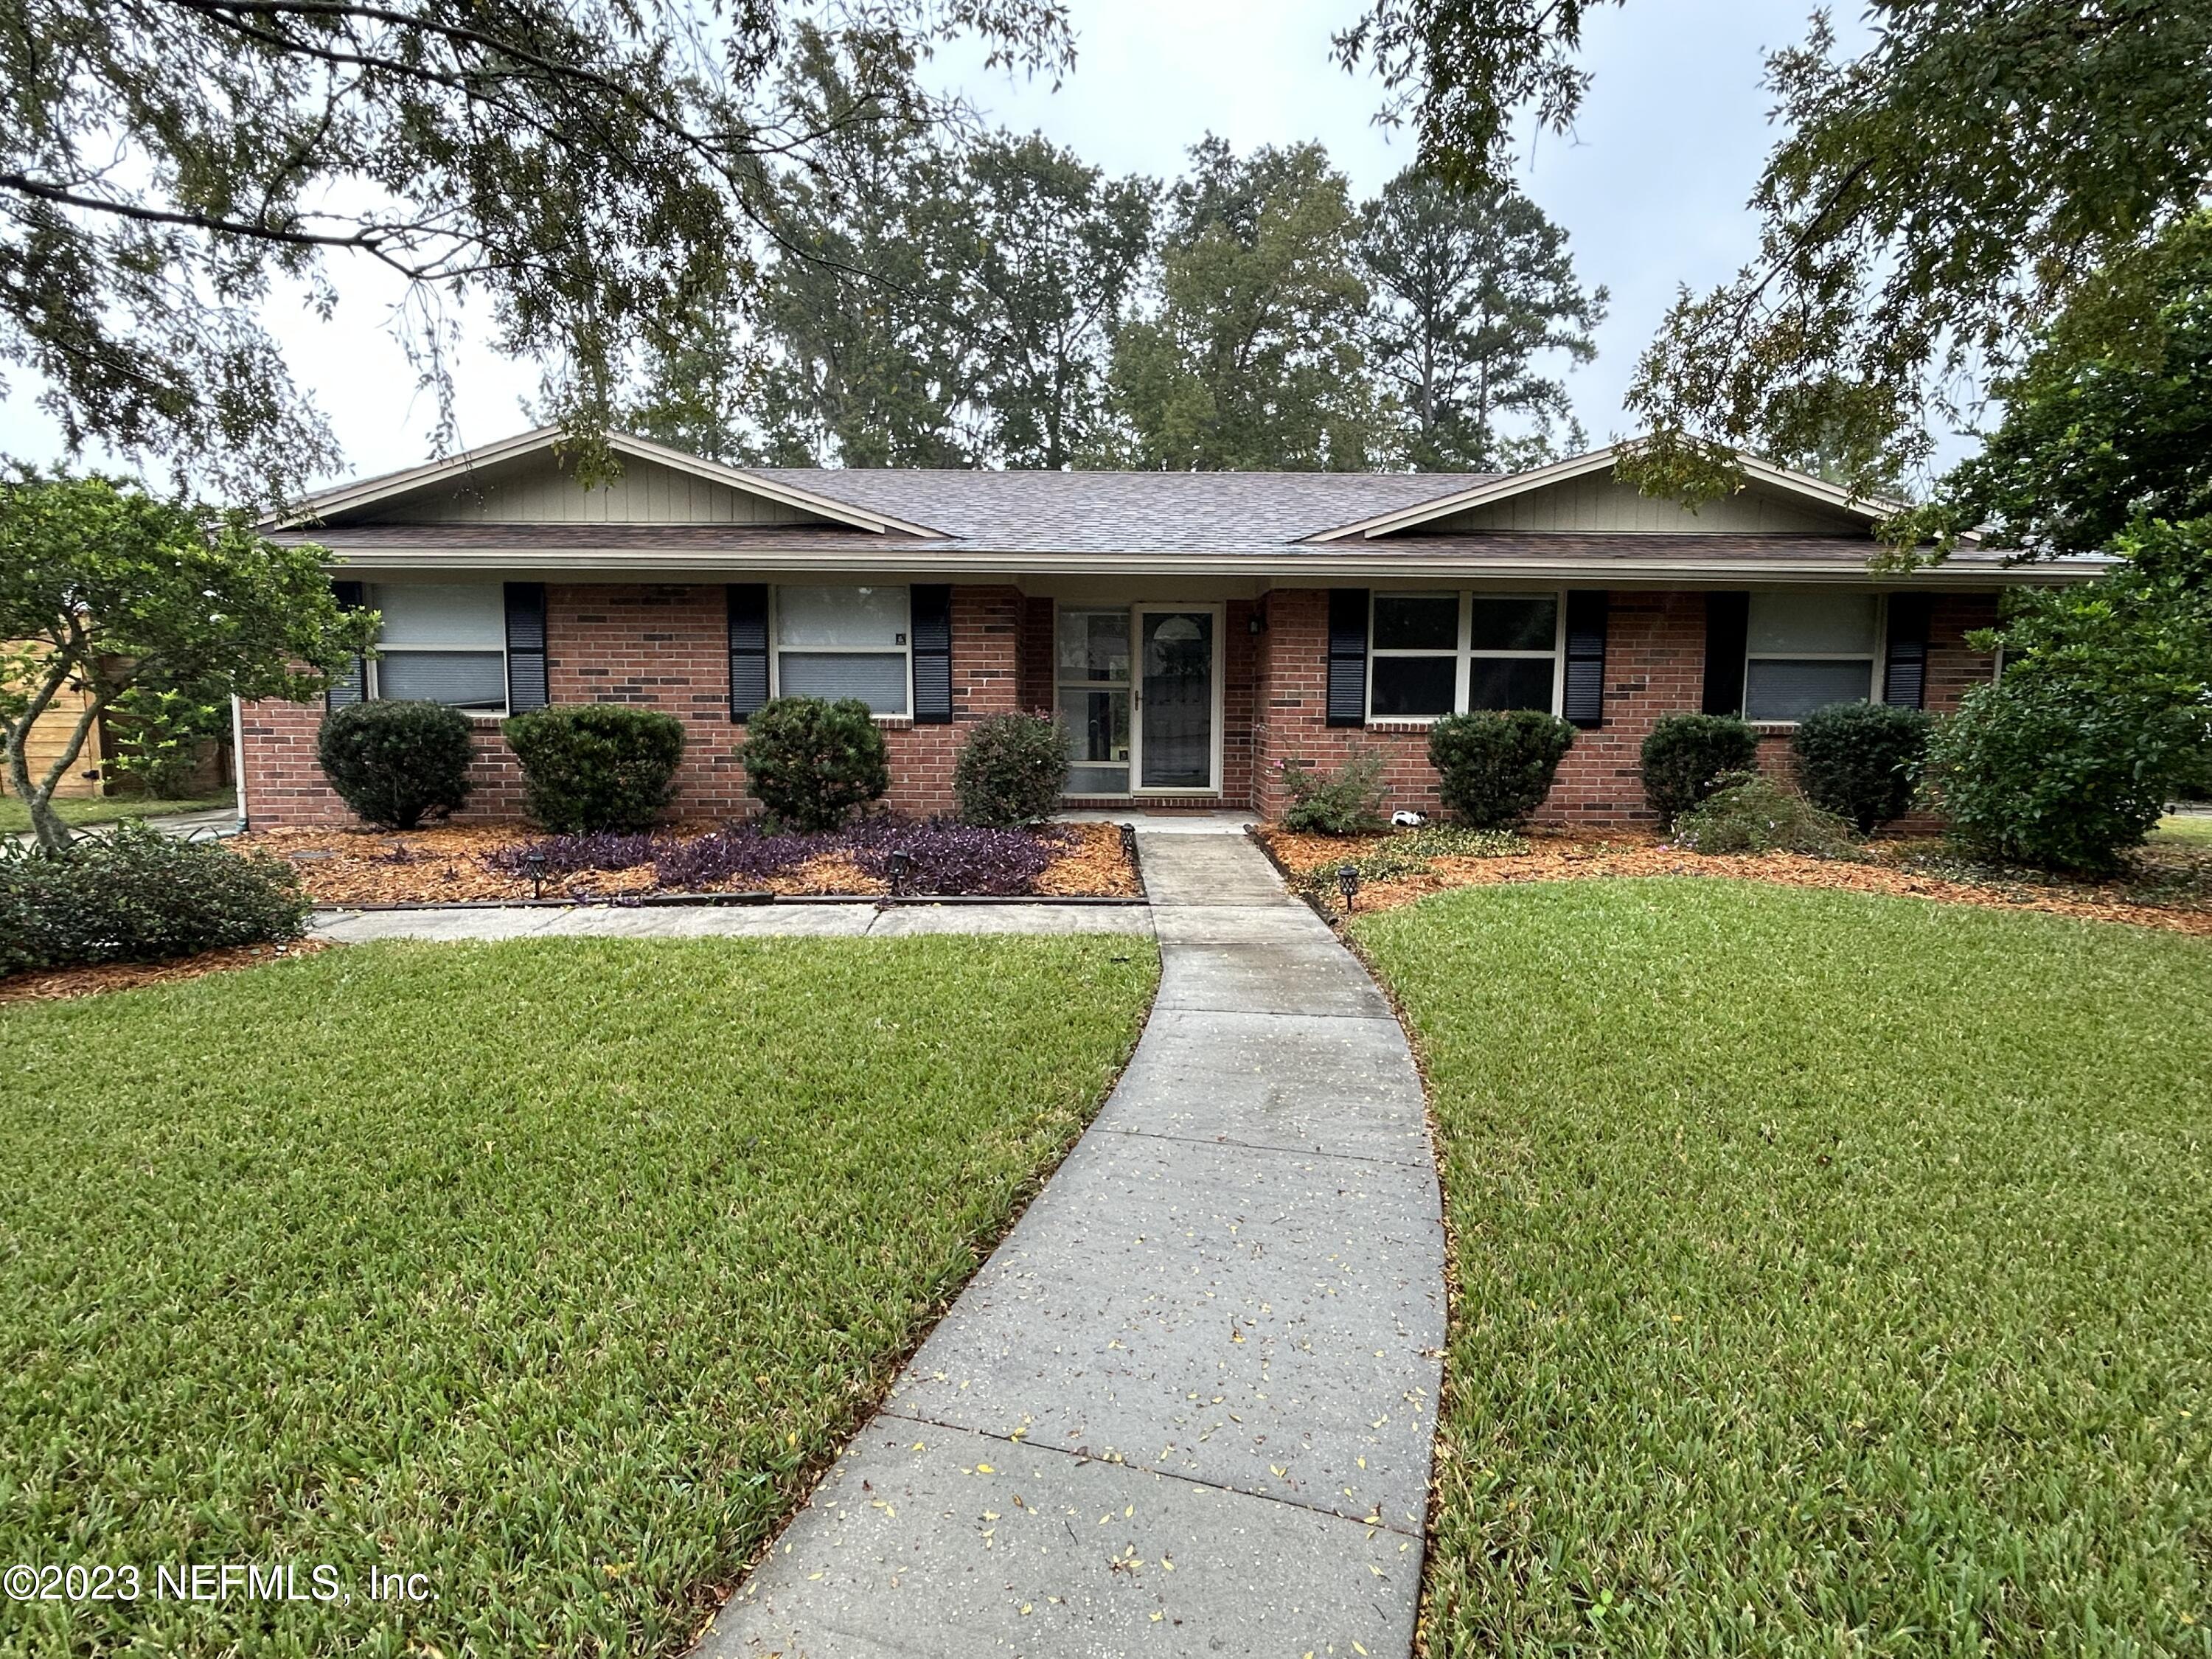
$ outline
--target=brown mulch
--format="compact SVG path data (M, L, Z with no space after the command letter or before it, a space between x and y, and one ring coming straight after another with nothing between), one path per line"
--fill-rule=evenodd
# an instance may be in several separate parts
M46 970L32 970L0 978L0 1003L63 999L186 979L313 955L330 947L330 941L309 939L288 944L222 947L182 958L155 963L109 963Z
M533 884L526 875L511 876L486 865L487 854L539 837L526 824L438 826L404 833L354 829L289 829L252 833L227 843L241 851L273 853L295 865L308 893L320 905L513 900L533 896ZM1063 826L1072 836L1067 850L1043 872L1035 885L1040 896L1136 896L1140 888L1115 825L1089 823ZM714 884L705 890L769 890L782 895L883 895L888 887L841 854L817 859L765 880L744 876ZM649 892L657 887L653 866L647 863L623 870L549 873L543 886L544 897L586 900ZM670 827L673 835L699 834L720 826L690 822Z
M1587 878L1662 876L1718 877L1887 896L1906 896L1984 908L2024 910L2136 925L2212 938L2212 902L2149 903L2132 896L2125 883L2060 882L2044 878L1959 879L1902 867L1915 854L1909 845L1875 843L1865 862L1785 854L1708 855L1688 852L1648 836L1568 834L1527 831L1528 854L1495 857L1438 856L1428 872L1362 885L1356 902L1361 909L1388 909L1448 890L1464 886ZM1296 835L1264 826L1256 833L1285 868L1299 872L1339 866L1387 839L1381 836L1336 838Z
M1040 896L1137 897L1142 891L1138 872L1124 848L1118 824L1088 823L1060 826L1074 836L1068 851L1042 872L1034 884Z

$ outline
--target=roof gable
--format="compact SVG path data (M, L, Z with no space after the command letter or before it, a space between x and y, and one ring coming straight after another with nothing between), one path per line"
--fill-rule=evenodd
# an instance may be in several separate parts
M422 466L308 496L295 522L332 525L400 524L811 526L933 536L930 529L771 477L702 459L629 434L609 434L607 442L623 467L617 477L588 489L581 486L559 447L560 431L549 426Z
M1412 533L1431 535L1489 532L1667 535L1870 535L1874 524L1894 509L1890 503L1858 500L1822 480L1745 456L1738 458L1747 480L1735 495L1694 507L1644 495L1613 476L1621 447L1611 447L1533 471L1484 482L1427 502L1338 527L1310 538L1318 542L1383 538Z

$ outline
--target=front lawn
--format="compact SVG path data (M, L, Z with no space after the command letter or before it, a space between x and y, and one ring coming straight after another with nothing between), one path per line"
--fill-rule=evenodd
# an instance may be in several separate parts
M2212 815L2199 813L2190 815L2171 814L2162 818L2153 834L2154 841L2199 845L2212 842Z
M0 1219L0 1562L139 1567L144 1600L7 1608L9 1652L673 1654L886 1384L894 1368L1079 1133L1133 1043L1158 969L1148 940L945 938L875 941L566 941L363 947L138 992L0 1010L0 1157L9 1173ZM353 1601L155 1601L156 1568L181 1563L294 1565L301 1597L327 1563ZM434 1601L369 1603L370 1570L421 1575Z
M2058 918L1719 880L1648 879L1462 889L1355 923L1411 1018L1431 1078L1453 1233L1455 1285L1425 1617L1432 1654L2208 1654L2212 1644L2212 948L2197 939Z
M81 827L114 823L127 818L158 817L234 805L235 798L228 791L214 795L173 800L158 800L143 797L57 798L52 803L58 815L71 826ZM31 828L28 807L14 795L0 791L0 832L26 832Z

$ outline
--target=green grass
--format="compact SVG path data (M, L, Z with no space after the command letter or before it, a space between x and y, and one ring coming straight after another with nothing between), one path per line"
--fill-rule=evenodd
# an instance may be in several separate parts
M227 791L216 795L179 800L153 800L140 797L116 798L58 798L52 804L65 822L76 827L113 823L126 818L164 816L232 805L235 798ZM0 791L0 833L27 831L30 827L29 809L14 795Z
M2212 1643L2212 947L2188 938L2056 918L1711 880L1660 879L1463 890L1359 921L1356 930L1407 1009L1431 1075L1454 1242L1455 1285L1425 1618L1432 1654L2206 1655Z
M0 1562L138 1564L183 1562L284 1563L337 1565L355 1601L0 1608L6 1652L669 1654L690 1641L713 1585L727 1583L863 1414L907 1351L1085 1124L1133 1043L1158 970L1150 942L1097 939L544 943L365 947L144 991L0 1011ZM364 1601L368 1569L424 1573L438 1600L409 1611Z
M2162 818L2152 834L2154 841L2212 846L2212 816L2195 814L2191 815L2169 815Z

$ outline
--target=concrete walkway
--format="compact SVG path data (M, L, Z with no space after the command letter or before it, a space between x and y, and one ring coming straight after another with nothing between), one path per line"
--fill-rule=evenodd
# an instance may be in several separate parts
M697 1650L707 1659L862 1656L1366 1655L1402 1659L1413 1639L1445 1305L1443 1224L1419 1081L1401 1030L1367 975L1241 834L1139 831L1164 966L1158 1002L1131 1066L1097 1121L894 1385L893 1394L728 1604Z

